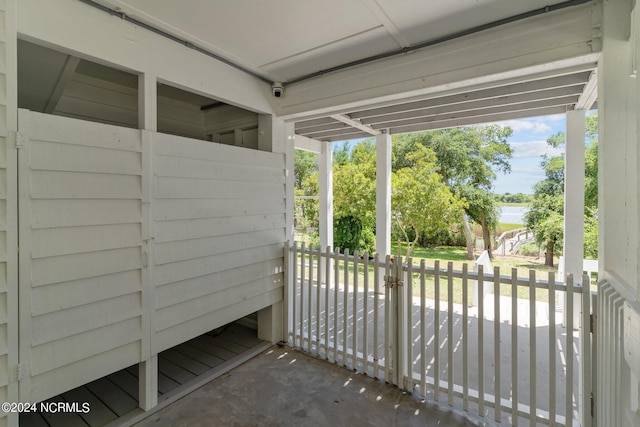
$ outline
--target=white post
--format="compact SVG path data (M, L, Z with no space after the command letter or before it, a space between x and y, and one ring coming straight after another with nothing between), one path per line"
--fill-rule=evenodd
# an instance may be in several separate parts
M391 253L391 136L386 131L376 136L376 252L382 257Z
M292 124L286 124L273 114L260 114L259 118L258 131L258 150L284 154L285 158L285 198L286 202L285 227L285 241L293 242L293 206L294 196L293 192L294 164L294 130ZM279 301L270 306L258 311L258 338L274 343L287 340L288 320L289 314L286 307L291 296L289 270L283 277L283 301ZM289 254L283 251L283 262L287 263Z
M585 126L585 111L579 110L566 112L566 137L564 212L564 242L563 251L565 276L562 280L566 280L566 274L573 274L574 283L580 283L583 271L584 221L584 202L585 144L586 131ZM577 329L580 324L580 296L575 294L574 299L573 326ZM564 315L571 315L571 312Z
M139 407L147 412L158 404L158 359L154 349L152 340L154 331L153 320L155 308L154 295L155 288L152 280L153 268L153 220L151 200L152 196L153 178L151 163L153 154L153 148L150 141L151 133L157 131L157 77L147 74L141 74L138 81L138 120L139 128L143 130L143 178L142 223L143 257L146 261L142 270L142 329L143 333L142 344L142 361L139 365Z
M332 162L333 151L331 142L322 142L321 151L319 154L319 234L320 246L324 249L328 246L333 247L333 185Z
M582 281L584 236L584 194L585 152L585 110L576 110L567 112L566 117L565 191L564 200L564 242L563 251L565 276L562 280L566 280L566 274L573 274L574 284L578 284ZM573 328L577 330L581 327L581 315L582 307L581 294L573 293L573 310L570 314L565 308L565 316L573 316ZM579 369L578 410L581 422L585 421L583 414L584 403L583 386L584 379L583 377L584 369ZM589 326L582 324L583 329L580 340L585 339L582 335ZM581 363L585 363L586 355L580 354ZM549 310L553 309L554 302L550 301ZM572 331L567 330L567 334L572 334Z

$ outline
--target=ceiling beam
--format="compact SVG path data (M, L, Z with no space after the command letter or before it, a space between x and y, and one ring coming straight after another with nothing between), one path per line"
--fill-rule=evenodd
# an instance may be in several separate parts
M391 20L383 9L377 1L378 0L362 0L365 5L379 21L391 36L397 42L400 47L404 48L410 46L410 44L399 30Z
M558 114L563 114L567 110L565 106L556 106L556 107L527 110L509 113L490 114L485 116L477 117L457 118L449 120L437 121L432 122L406 126L402 126L388 129L390 134L395 134L416 132L464 126L477 125L485 123L490 123L517 119L551 115Z
M356 133L345 135L331 137L327 137L326 140L334 142L335 141L342 141L358 139L364 139L369 137L371 136L363 132L356 132Z
M468 102L421 109L370 118L362 119L362 122L375 128L378 123L404 120L413 118L426 117L441 114L461 112L501 107L511 105L518 107L518 105L532 102L562 98L570 96L579 96L582 92L582 85L574 86L538 92L513 95Z
M585 86L583 91L575 107L576 110L590 110L596 102L598 93L598 83L597 70L594 70L591 74L588 82Z
M401 127L436 121L451 120L476 117L477 118L488 115L503 114L519 111L524 111L561 106L566 109L568 106L572 106L578 101L578 95L564 97L546 100L536 101L514 105L503 105L490 108L484 108L460 112L441 114L436 114L425 117L416 118L399 121L389 121L376 124L375 127L381 129L395 127ZM482 123L481 118L475 123Z
M313 139L326 140L330 138L339 137L342 139L349 139L345 137L353 134L361 134L365 137L373 135L366 132L359 131L358 129L346 127L342 129L328 130L320 133L314 134L303 134Z
M354 131L354 128L343 123L342 122L332 121L332 123L325 124L307 128L299 129L295 129L296 133L301 134L308 135L321 133L327 131L335 130L339 130Z
M562 75L549 77L513 84L508 84L475 91L467 91L453 95L429 98L424 100L402 103L390 106L370 109L353 112L348 115L354 119L362 119L375 116L385 115L393 113L452 104L465 103L470 101L497 98L502 96L543 91L551 89L574 86L580 86L580 92L592 71L588 70L566 75Z
M314 139L308 138L308 137L296 134L294 140L294 148L305 151L316 153L321 153L322 146L322 142Z
M286 96L277 107L277 114L287 122L360 110L375 104L381 105L398 103L412 97L430 97L477 89L488 84L495 86L512 79L530 80L529 76L548 71L584 65L592 66L598 61L600 45L592 30L594 23L593 17L597 15L597 2L592 2L521 21L516 25L505 25L415 51L408 55L397 56L326 74L313 79L288 85Z
M329 116L333 119L348 125L352 127L360 130L374 136L380 134L380 131L376 130L371 127L360 122L359 120L355 120L344 114L336 114Z
M303 129L311 127L333 123L336 121L328 117L323 117L323 118L301 121L295 123L295 127L296 131L300 129Z

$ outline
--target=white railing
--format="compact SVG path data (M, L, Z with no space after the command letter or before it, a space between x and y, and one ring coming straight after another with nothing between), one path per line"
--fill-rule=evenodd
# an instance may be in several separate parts
M582 295L582 325L590 325L591 291L586 292L569 276L566 283L557 282L553 272L548 273L547 280L538 279L532 269L527 278L517 277L517 269L512 269L510 277L501 275L498 267L486 273L481 265L474 273L464 263L461 270L454 270L451 261L444 267L437 261L428 267L423 259L417 266L409 259L351 254L295 245L287 248L289 274L287 331L291 345L318 357L390 383L419 396L436 400L480 416L517 425L519 421L529 420L529 424L562 425L590 425L590 404L581 401L582 396L591 396L591 334L584 329L574 336L572 316L567 316L567 329L563 328L555 310L557 295L567 293L568 313L573 311L573 293ZM477 306L471 306L473 280L477 283L478 295L484 295L486 286L492 294L478 300Z

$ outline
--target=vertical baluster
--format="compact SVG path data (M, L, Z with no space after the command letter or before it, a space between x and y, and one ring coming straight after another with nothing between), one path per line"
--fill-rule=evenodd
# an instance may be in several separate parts
M374 278L373 323L373 371L374 369L373 377L378 379L379 369L378 363L379 361L378 349L379 317L379 304L380 282L380 272L379 255L376 253L373 260L374 268Z
M321 247L319 244L316 249L317 254L316 257L316 267L317 271L316 288L316 331L316 353L320 358L320 351L321 347L320 344L322 340L321 337L321 290L323 271L321 267L322 264L321 259ZM326 359L326 352L325 357Z
M566 282L566 311L565 315L566 333L566 342L565 346L566 350L566 395L565 410L566 414L565 425L573 425L573 360L574 356L573 351L573 323L574 301L573 295L574 287L574 278L572 274L568 274Z
M301 257L300 262L301 278L300 301L300 348L304 351L304 333L305 329L304 324L305 320L304 309L304 302L305 272L305 267L306 263L305 252L306 246L305 242L302 242L301 249Z
M477 317L478 325L478 386L479 408L479 415L484 418L485 416L485 406L484 383L484 302L484 287L483 266L478 264L477 288L478 296L478 319Z
M391 260L390 255L386 255L385 264L385 281L384 318L384 337L385 359L385 381L391 384L390 371L391 346L390 339L390 330L391 326L390 311L390 295L389 280L391 273Z
M392 313L394 329L392 336L393 346L394 344L393 360L394 384L401 388L405 389L404 378L404 368L406 368L405 360L405 349L406 341L402 339L406 337L402 325L404 322L401 300L403 297L402 288L399 284L398 280L402 280L403 268L403 264L402 257L399 256L394 259L393 271L393 275L396 280L396 284L393 288L393 315Z
M469 409L469 382L468 359L468 302L468 264L464 263L462 267L463 276L462 281L462 303L463 307L462 324L462 346L463 360L462 364L463 380L463 410L468 411Z
M358 348L357 342L358 332L358 310L357 306L358 302L358 297L359 289L358 291L359 279L358 273L359 265L359 252L357 249L354 253L353 274L353 284L354 288L353 295L353 301L352 314L353 318L352 327L352 347L353 363L352 368L357 371L358 367L358 362L357 358Z
M453 406L454 392L454 312L454 294L453 271L453 262L448 262L447 280L448 290L447 288L448 306L447 322L448 330L448 335L447 339L448 347L448 392L448 401L449 405Z
M512 323L511 338L511 360L512 366L511 373L512 395L512 424L518 426L518 311L518 288L517 281L518 273L517 268L512 268L511 284L512 304L512 315L511 319Z
M405 303L406 317L406 329L407 339L405 344L406 352L407 384L408 391L413 391L413 333L412 310L413 312L412 295L413 269L413 261L411 257L407 257L407 270L406 281L404 290L406 294L405 295L406 305Z
M325 312L324 321L325 331L324 329L325 356L327 360L329 360L330 342L330 316L331 307L330 300L331 274L331 268L330 247L326 246L324 254L325 262L325 295L324 300L325 304L324 308Z
M549 272L548 277L549 286L548 293L549 327L549 426L552 427L555 425L556 413L556 342L555 344L556 336L555 307L555 276L554 272Z
M348 334L348 305L349 283L349 265L348 261L349 255L349 251L347 247L344 251L344 256L343 260L344 264L343 281L344 279L343 288L343 328L342 343L343 347L342 364L343 366L347 366L348 360L347 344Z
M582 327L580 332L581 336L580 342L581 346L580 351L581 356L582 382L582 388L581 392L582 400L582 405L581 420L584 427L591 427L592 423L590 416L590 398L592 390L596 390L595 386L592 388L592 363L591 323L591 300L590 275L583 275L582 282Z
M296 337L297 321L296 310L298 310L296 299L297 295L298 271L298 242L294 242L293 248L292 267L293 286L291 301L292 299L292 333L291 342L294 347L296 346Z
M420 367L421 377L420 390L423 397L426 397L426 342L426 269L425 260L422 258L420 265L420 355L421 363Z
M364 277L363 278L363 318L362 323L363 327L362 334L363 372L368 375L368 312L369 283L369 256L368 252L365 252L363 262Z
M501 418L501 382L501 370L500 356L501 358L500 344L500 269L496 266L493 273L494 277L494 358L495 394L495 407L494 405L495 420L499 422Z
M440 383L440 305L440 267L439 260L434 261L434 371L435 369L434 378L434 400L439 401Z
M333 258L334 280L333 286L334 290L334 301L333 324L333 355L334 363L338 363L339 332L339 284L340 280L339 269L340 264L339 253L339 248L334 248Z
M530 269L529 286L530 320L529 330L530 338L530 426L536 427L537 408L536 391L537 391L536 384L536 363L537 359L536 334L536 284L535 271Z
M313 273L314 269L313 254L313 245L310 244L309 247L308 269L309 279L308 284L309 282L307 306L308 320L307 327L308 347L308 351L311 353L313 349L313 320L314 316L313 307L313 279L314 275Z

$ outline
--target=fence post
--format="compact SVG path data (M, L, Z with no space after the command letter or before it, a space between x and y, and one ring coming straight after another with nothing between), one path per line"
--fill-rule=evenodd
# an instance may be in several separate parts
M580 387L579 394L579 410L581 427L592 427L591 401L593 388L592 387L592 345L591 340L592 336L591 307L591 295L590 276L582 275L582 320L580 328L580 338L579 343L580 347L580 366L579 383Z
M406 391L407 389L407 384L404 380L407 372L405 347L407 339L406 304L406 293L403 288L405 279L401 256L394 258L390 276L387 281L387 286L391 287L391 313L392 333L391 342L392 350L393 382L399 387Z

